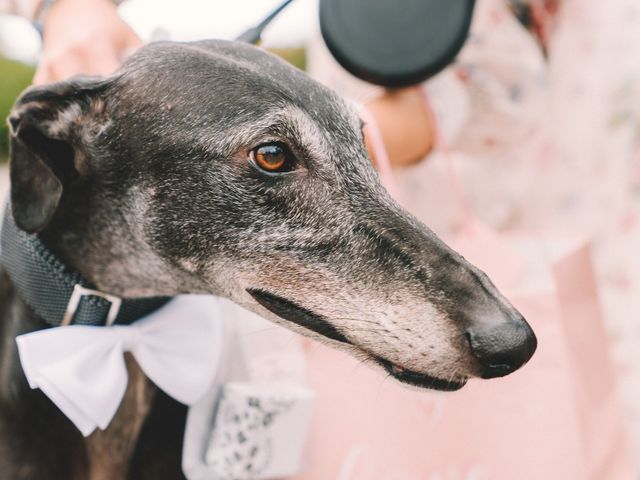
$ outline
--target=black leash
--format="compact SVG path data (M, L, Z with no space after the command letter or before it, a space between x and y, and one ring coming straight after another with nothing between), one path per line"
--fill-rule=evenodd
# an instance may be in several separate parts
M236 40L256 45L261 40L261 36L264 30L278 14L288 6L293 0L285 0L268 15L256 26L250 28L236 38Z

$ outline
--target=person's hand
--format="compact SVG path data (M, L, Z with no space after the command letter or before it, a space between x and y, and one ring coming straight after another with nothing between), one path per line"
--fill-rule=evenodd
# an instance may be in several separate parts
M369 102L366 107L375 118L382 136L391 164L396 165L408 165L419 161L432 149L435 137L432 122L421 87L408 87L394 90L387 90L380 96ZM372 149L366 137L364 138L373 159Z
M141 45L141 41L131 28L119 17L116 7L110 0L57 0L45 13L43 24L44 32L42 56L34 78L34 85L62 80L78 74L93 75L106 75L116 70L124 56Z

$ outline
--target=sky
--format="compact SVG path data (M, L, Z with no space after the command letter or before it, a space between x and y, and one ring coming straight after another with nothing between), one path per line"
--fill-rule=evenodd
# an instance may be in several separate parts
M207 38L233 38L249 27L255 25L282 0L179 0L127 0L120 8L120 14L146 42L157 36L181 41ZM269 46L294 46L304 44L317 28L317 0L295 0L280 15L263 35L264 43ZM0 15L0 47L6 55L31 63L35 62L39 49L39 38L27 21Z

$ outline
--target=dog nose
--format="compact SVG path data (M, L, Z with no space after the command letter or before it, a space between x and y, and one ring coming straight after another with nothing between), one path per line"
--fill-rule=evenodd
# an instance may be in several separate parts
M468 329L465 334L473 354L482 367L481 378L487 379L504 376L514 371L526 363L536 350L537 342L535 335L524 319L520 319L489 326Z

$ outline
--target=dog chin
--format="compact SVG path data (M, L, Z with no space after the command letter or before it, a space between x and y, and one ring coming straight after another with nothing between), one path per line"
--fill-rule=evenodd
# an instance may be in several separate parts
M459 390L466 385L467 379L460 378L454 379L444 379L413 371L400 367L385 359L373 356L373 360L385 370L390 375L401 383L420 389L425 389L452 392Z
M339 342L325 337L318 339L322 342L349 353L364 362L370 363L375 366L380 367L394 379L402 384L406 387L411 387L416 390L432 390L446 392L452 392L462 389L466 384L469 378L463 377L457 377L445 379L407 369L377 355L373 354L351 342ZM314 334L312 337L317 338Z

